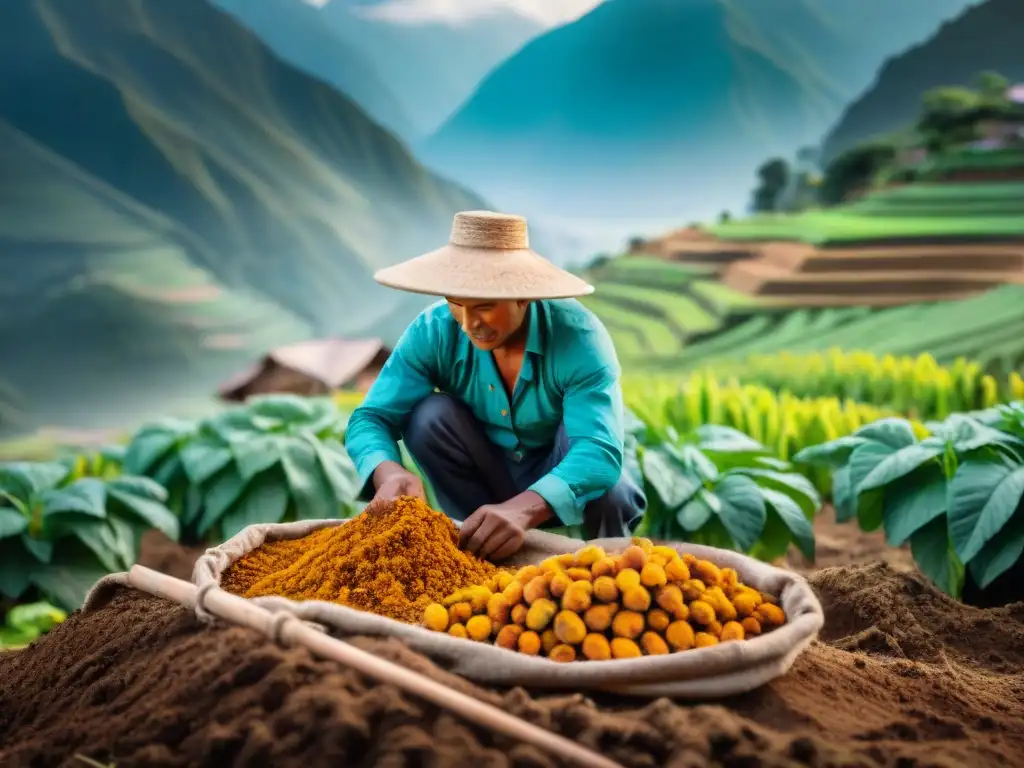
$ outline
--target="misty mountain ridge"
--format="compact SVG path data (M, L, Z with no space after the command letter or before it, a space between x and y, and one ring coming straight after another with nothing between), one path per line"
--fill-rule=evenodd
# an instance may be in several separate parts
M432 137L416 145L420 158L504 206L565 216L708 216L745 198L757 166L771 155L790 155L800 146L814 144L889 52L876 48L901 39L908 44L969 3L965 0L907 0L895 16L879 1L826 3L821 0L787 0L769 4L747 0L609 0L579 20L539 36L486 77L471 98ZM880 43L871 42L880 26L887 26Z
M297 0L216 0L217 4L242 21L268 43L280 56L330 83L362 105L370 115L408 141L417 140L431 133L466 100L485 74L542 31L541 24L508 8L499 8L458 25L437 22L412 24L394 22L366 13L382 3L335 0L319 9Z
M487 206L480 198L420 167L401 143L364 113L352 100L280 61L252 34L202 0L104 0L87 4L72 0L7 0L0 8L0 117L0 178L16 182L0 185L0 265L6 277L0 289L0 346L4 351L3 378L25 404L27 423L88 427L123 423L139 414L165 411L170 398L211 395L218 381L278 345L313 335L370 333L394 341L424 299L389 291L371 280L376 269L438 246L447 239L454 212Z
M947 22L927 40L888 60L882 68L872 86L848 107L829 131L823 144L823 157L827 160L860 142L907 128L919 117L923 93L933 88L954 85L973 87L978 73L985 71L995 71L1015 82L1024 82L1024 3L1019 0L988 0L965 10L962 14Z

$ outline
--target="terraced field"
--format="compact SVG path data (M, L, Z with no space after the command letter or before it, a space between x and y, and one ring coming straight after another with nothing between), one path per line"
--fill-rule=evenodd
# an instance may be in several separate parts
M940 242L968 238L979 241L1024 240L1024 181L1011 180L1004 182L951 183L917 183L877 190L854 203L825 210L812 210L797 214L767 214L705 227L708 233L726 241L787 240L805 242L824 248L878 241Z
M1011 285L994 289L971 299L910 305L885 309L873 309L863 307L791 310L787 312L765 311L715 335L687 346L684 353L672 361L651 359L645 368L667 372L684 371L711 365L724 371L752 355L783 351L798 352L822 351L833 347L903 355L930 353L941 363L949 363L962 356L975 361L988 371L1003 374L1024 368L1024 286Z
M757 300L739 293L721 284L708 269L646 256L625 256L608 262L587 276L597 287L597 292L581 301L601 318L612 336L621 357L631 365L636 361L658 358L676 360L688 340L715 331L734 318L756 308Z

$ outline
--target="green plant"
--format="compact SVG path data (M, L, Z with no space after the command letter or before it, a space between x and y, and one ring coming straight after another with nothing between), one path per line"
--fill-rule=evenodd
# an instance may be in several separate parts
M730 427L705 425L681 436L672 426L640 425L634 429L639 470L649 503L641 531L652 538L682 540L742 551L764 560L773 560L784 555L792 542L808 560L814 560L815 542L811 523L822 502L812 483L794 471L789 463L775 457L761 443Z
M1020 402L975 415L955 414L941 422L927 423L930 434L918 440L910 423L902 419L885 419L857 430L854 434L802 451L795 460L832 468L833 476L833 500L839 522L856 519L863 530L884 529L889 546L900 546L909 541L917 567L947 594L959 598L964 588L965 568L982 591L1015 565L1024 551L1024 407Z
M353 465L343 447L346 416L330 398L307 398L291 395L270 395L252 399L244 406L233 408L198 423L168 419L142 428L131 439L124 457L125 471L149 476L169 490L169 506L180 517L183 539L192 542L225 540L253 523L272 523L300 519L346 517L357 512L358 479Z
M77 609L92 583L107 573L127 570L136 562L141 536L146 531L155 527L174 539L178 534L178 521L164 505L167 491L150 479L125 475L108 480L87 477L73 480L68 467L59 462L36 463L17 462L0 465L0 595L16 600L33 586L59 606Z
M0 627L0 648L9 650L23 647L29 644L67 618L66 612L46 602L35 602L12 607L6 615L4 625Z

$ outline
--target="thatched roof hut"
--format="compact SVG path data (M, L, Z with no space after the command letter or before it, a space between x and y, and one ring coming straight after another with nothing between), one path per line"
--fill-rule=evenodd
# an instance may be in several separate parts
M226 401L243 401L253 395L285 392L309 396L324 395L340 389L350 388L363 392L367 391L392 351L380 339L345 339L337 338L299 342L279 348L269 353L261 360L235 376L219 388L219 396Z

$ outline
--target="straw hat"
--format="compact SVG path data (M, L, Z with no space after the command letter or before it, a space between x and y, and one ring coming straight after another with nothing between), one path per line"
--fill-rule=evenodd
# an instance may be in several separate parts
M448 245L399 264L377 271L373 278L382 285L409 292L476 300L533 300L576 297L593 293L593 287L581 279L561 269L530 249L526 219L520 216L484 211L457 212L454 220Z

